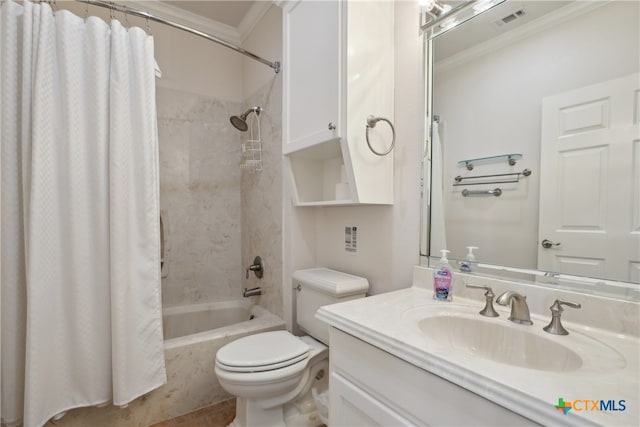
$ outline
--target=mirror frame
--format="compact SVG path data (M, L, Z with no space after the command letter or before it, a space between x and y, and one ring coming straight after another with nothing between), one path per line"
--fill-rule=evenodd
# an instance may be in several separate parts
M616 299L640 302L640 284L631 282L623 282L584 276L579 276L534 269L526 269L495 264L479 263L474 273L465 273L493 279L515 281L532 285L572 291L577 293L597 295ZM433 48L433 40L445 32L433 34L428 25L421 25L421 31L423 38L424 84L424 107L423 116L425 120L423 130L424 134L422 144L423 151L421 167L421 220L419 262L420 266L435 268L438 264L439 256L431 255L430 241L431 207L431 162L433 110L433 73L434 69ZM505 1L500 1L493 6L497 6ZM455 16L455 13L450 13L446 16ZM470 18L461 21L462 25Z

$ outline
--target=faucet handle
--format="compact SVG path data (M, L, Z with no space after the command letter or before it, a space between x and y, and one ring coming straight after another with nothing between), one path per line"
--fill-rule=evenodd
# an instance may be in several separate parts
M572 308L577 309L581 309L581 304L574 303L560 300L556 299L550 308L552 316L550 323L542 329L546 332L557 335L567 335L570 333L561 325L561 313L564 311L561 305L565 305Z
M479 313L484 316L489 317L498 317L499 315L495 310L493 306L493 300L495 296L490 286L483 286L473 285L467 284L465 287L475 289L482 289L486 290L485 294L486 302L485 306Z
M561 306L565 305L571 308L577 309L581 309L581 304L577 303L574 303L557 299L556 299L553 304L550 308L552 312L554 311L558 311L561 313L563 310Z
M246 280L247 278L248 280L250 271L253 271L257 278L262 278L264 273L264 265L262 260L260 256L256 256L254 259L253 264L249 266L246 270Z

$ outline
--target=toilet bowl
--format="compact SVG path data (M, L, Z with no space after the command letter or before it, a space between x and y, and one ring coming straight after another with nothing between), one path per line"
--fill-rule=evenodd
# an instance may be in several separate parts
M324 268L297 271L293 275L293 284L296 291L297 323L302 330L310 335L296 336L286 331L271 331L243 337L222 347L216 354L215 371L222 388L236 397L236 416L230 427L274 427L278 426L315 427L323 424L313 399L313 391L317 394L327 390L329 362L328 326L314 318L315 310L324 305L364 297L368 288L367 279Z
M327 388L328 360L328 347L308 336L297 337L286 331L273 331L244 337L229 344L221 349L216 357L215 372L222 387L237 398L236 418L231 426L243 427L248 426L282 426L291 425L311 427L321 425L311 394L311 389L323 390Z

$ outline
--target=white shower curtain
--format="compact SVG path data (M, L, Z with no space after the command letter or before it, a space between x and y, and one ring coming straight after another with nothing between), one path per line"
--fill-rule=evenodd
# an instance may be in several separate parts
M446 237L445 216L443 177L443 151L439 131L439 123L434 121L432 126L432 142L431 205L430 209L431 215L431 225L430 254L433 256L438 256L441 249L447 249Z
M53 12L48 4L3 2L1 11L0 34L1 238L1 420L12 425L23 420L26 427L43 425L50 417L72 408L111 402L121 406L165 383L160 287L158 155L155 98L153 39L139 28L125 29L115 20L110 25L95 17L84 20L66 11Z

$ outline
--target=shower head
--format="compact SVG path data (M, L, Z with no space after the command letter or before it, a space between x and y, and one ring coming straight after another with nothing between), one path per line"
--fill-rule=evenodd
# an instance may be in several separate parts
M231 116L230 119L231 124L237 129L242 132L248 131L248 126L246 120L249 114L253 112L258 115L264 110L258 106L254 106L239 116Z

